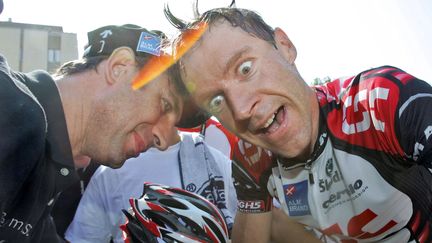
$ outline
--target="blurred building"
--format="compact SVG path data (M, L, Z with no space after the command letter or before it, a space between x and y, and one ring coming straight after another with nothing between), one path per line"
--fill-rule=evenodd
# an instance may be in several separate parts
M17 23L10 21L0 21L0 52L6 57L11 68L17 71L27 72L37 69L42 69L51 72L55 71L61 64L68 61L78 59L77 35L74 33L64 33L62 27L56 26L41 25L21 23Z

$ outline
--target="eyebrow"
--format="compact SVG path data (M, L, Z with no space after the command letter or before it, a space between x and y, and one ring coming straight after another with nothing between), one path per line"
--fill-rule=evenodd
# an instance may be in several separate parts
M176 112L177 113L181 113L178 111L180 111L179 107L179 103L183 102L181 96L182 95L177 92L179 92L175 86L174 84L174 87L172 87L172 82L171 77L169 77L168 84L168 90L169 96L171 96L173 100L173 107ZM172 88L174 88L175 92L173 92Z
M235 53L229 58L227 64L226 64L224 69L223 74L226 75L234 64L235 63L247 52L248 52L252 49L250 48L252 47L246 46Z

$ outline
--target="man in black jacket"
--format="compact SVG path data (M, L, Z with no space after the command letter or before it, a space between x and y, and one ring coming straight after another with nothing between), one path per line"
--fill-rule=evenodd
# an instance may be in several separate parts
M164 39L160 32L147 30L138 26L127 25L123 26L106 26L88 33L89 44L82 59L64 64L54 77L43 71L35 71L27 74L16 72L10 69L5 58L0 55L0 219L0 242L58 242L63 241L57 236L50 212L60 192L79 179L74 169L86 167L91 159L114 168L120 167L126 159L137 156L142 152L154 146L163 151L167 146L166 135L167 127L175 125L182 111L180 99L166 72L160 75L138 90L133 90L132 85L141 69L151 57L164 55L161 49Z

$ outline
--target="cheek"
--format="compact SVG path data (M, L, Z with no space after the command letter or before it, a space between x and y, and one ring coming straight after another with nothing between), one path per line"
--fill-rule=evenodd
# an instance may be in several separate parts
M236 127L235 121L230 111L226 111L228 112L225 112L219 116L216 116L216 117L223 126L224 127L234 133L239 132L239 131Z
M131 114L130 114L134 119L141 123L145 123L152 122L156 121L159 117L161 113L160 106L160 99L151 99L147 98L143 98L136 100L134 106L131 110Z

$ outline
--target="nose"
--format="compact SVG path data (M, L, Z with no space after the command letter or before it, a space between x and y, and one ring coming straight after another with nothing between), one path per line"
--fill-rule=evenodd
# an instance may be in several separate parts
M156 148L162 151L166 150L168 147L167 139L164 135L162 131L159 129L153 129L153 143Z
M171 144L173 140L172 136L177 133L172 133L175 128L176 119L171 116L167 116L163 117L154 125L152 130L153 136L154 147L162 151L167 149L167 148L173 144Z
M257 102L256 96L251 92L240 85L238 85L230 88L230 89L225 91L226 98L227 98L233 114L233 118L238 122L243 122L248 120L252 117L252 112Z

